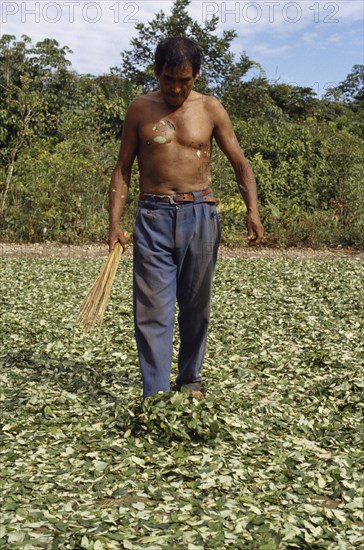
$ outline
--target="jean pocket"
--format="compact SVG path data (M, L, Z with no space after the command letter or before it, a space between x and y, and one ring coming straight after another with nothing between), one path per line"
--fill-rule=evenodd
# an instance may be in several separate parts
M212 210L210 214L210 218L213 225L214 224L215 229L218 243L220 242L221 238L221 227L219 215L217 209L215 205L212 205Z

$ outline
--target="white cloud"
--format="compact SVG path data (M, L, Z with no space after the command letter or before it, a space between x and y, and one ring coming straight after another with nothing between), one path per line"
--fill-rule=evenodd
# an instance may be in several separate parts
M303 33L302 38L303 42L307 43L308 44L312 44L316 42L318 38L318 33L314 32L306 32L308 33Z
M337 43L343 40L343 35L341 34L336 33L328 37L326 41L327 44L332 44Z
M275 47L270 44L260 42L262 43L255 43L251 46L251 50L256 53L262 56L280 56L292 50L292 48L289 44Z

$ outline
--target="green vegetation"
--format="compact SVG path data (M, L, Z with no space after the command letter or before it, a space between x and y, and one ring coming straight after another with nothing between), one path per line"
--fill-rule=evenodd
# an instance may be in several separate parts
M323 246L364 246L363 139L363 66L355 64L351 73L335 88L329 90L324 98L318 100L312 89L267 81L264 69L242 52L236 60L230 47L236 36L235 31L225 31L220 38L217 34L218 17L214 17L201 26L188 15L187 7L191 0L176 0L169 16L160 11L149 24L136 24L136 36L131 40L132 49L122 52L121 65L103 76L79 75L72 71L68 59L69 49L48 38L33 45L29 36L18 40L13 36L3 35L0 41L0 227L2 240L33 241L55 240L70 243L105 240L107 224L107 190L112 169L115 163L126 108L132 99L155 85L152 67L153 51L158 40L167 35L188 35L201 45L204 56L203 70L197 85L198 91L217 95L229 111L241 144L256 173L263 220L267 230L267 240L269 244ZM221 217L224 241L228 243L241 242L244 225L244 214L231 169L216 149L213 158L215 187L221 200ZM135 171L125 224L128 231L132 229L138 178Z
M127 549L184 549L191 550L236 548L244 550L305 549L346 550L363 547L363 458L362 435L363 407L364 263L356 260L290 260L282 258L273 260L243 258L218 261L209 343L204 372L208 399L199 402L175 392L160 394L141 405L141 384L133 335L131 260L122 260L102 330L86 336L74 325L78 307L101 265L98 260L9 260L1 262L0 396L1 500L0 548L8 550L47 548L96 550Z

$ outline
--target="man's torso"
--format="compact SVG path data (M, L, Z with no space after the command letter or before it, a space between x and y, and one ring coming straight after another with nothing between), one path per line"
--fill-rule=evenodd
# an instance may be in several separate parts
M146 193L167 194L192 191L198 190L211 183L210 163L213 129L213 122L209 109L208 102L209 98L193 91L182 106L174 110L167 106L156 92L138 99L138 122L137 126L138 140L138 149L137 153L140 176L140 190Z

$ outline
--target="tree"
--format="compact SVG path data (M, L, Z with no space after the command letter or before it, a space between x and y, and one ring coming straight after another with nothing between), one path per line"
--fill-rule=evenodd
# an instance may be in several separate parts
M355 64L349 76L336 87L330 88L325 95L325 99L330 102L331 106L338 108L346 109L352 112L342 114L345 116L340 117L339 122L348 128L350 132L354 133L364 138L364 65Z
M227 86L221 99L224 105L228 111L233 121L252 119L274 120L284 118L282 111L274 102L269 93L270 85L264 73L247 81L242 81L239 79Z
M364 102L364 65L355 64L350 74L337 86L329 89L325 95L327 99L348 103L355 107L362 107Z
M56 132L54 126L75 91L76 76L68 70L70 63L65 56L72 51L66 46L60 47L57 41L52 39L46 39L33 46L29 37L23 35L21 41L16 41L15 36L5 34L0 40L0 73L1 109L9 113L8 118L2 113L3 132L0 136L2 145L6 146L8 140L16 138L17 130L19 123L14 107L24 97L24 92L42 95L42 103L47 112L47 133L51 135ZM18 113L22 117L23 111L21 107ZM32 124L36 121L33 115Z
M4 101L5 105L0 108L0 120L6 140L6 146L1 148L0 161L5 167L5 181L0 187L1 192L0 217L0 221L4 212L6 204L6 200L12 181L16 159L21 150L29 141L34 134L35 130L40 128L45 121L44 99L40 93L36 91L32 91L29 77L25 76L20 79L22 87L14 93L14 86L9 86L4 95Z
M269 86L269 94L275 103L283 112L287 114L290 119L300 119L315 115L317 100L314 95L313 89L309 87L294 86L289 84L278 84L280 83Z
M0 157L0 163L5 173L5 180L0 186L1 196L0 217L6 208L6 201L12 181L16 159L22 148L30 143L33 136L45 133L50 134L54 128L52 123L62 109L62 92L67 89L66 82L70 73L66 70L70 63L65 56L70 50L66 47L60 48L56 40L46 39L32 46L30 37L23 36L21 41L16 41L15 36L5 34L0 40L0 88L1 92L0 115L1 128L0 135L1 150ZM69 101L66 95L63 99L65 105Z

